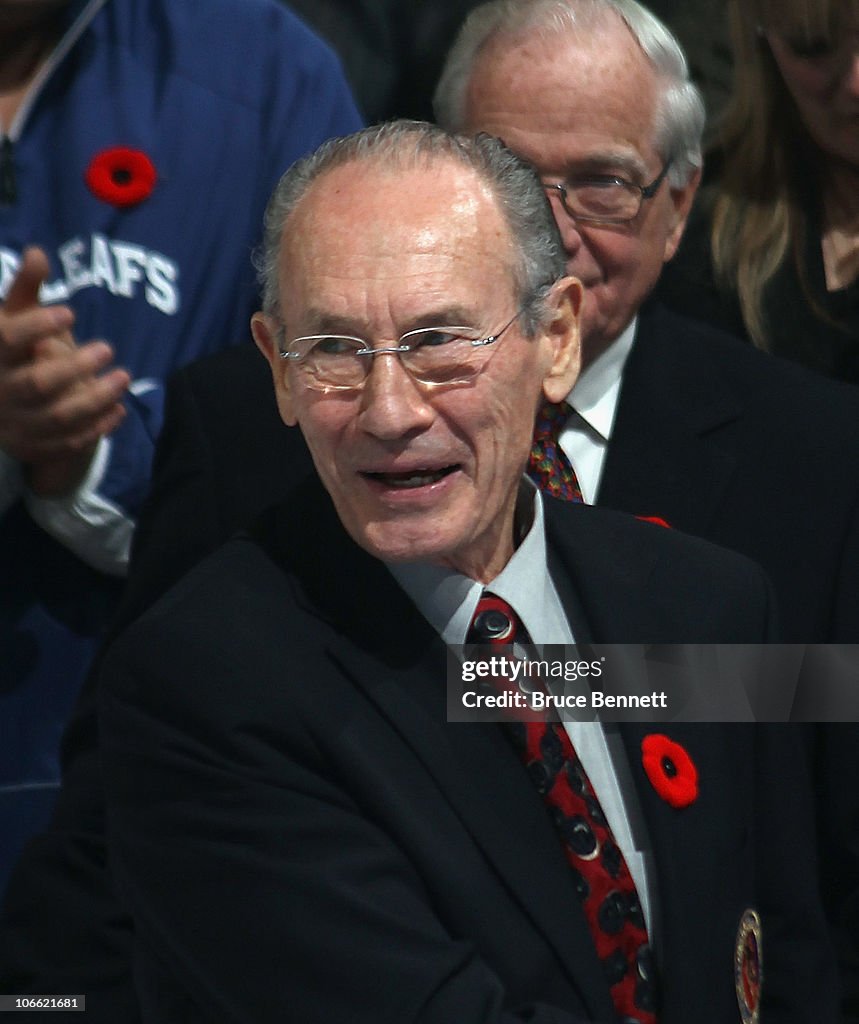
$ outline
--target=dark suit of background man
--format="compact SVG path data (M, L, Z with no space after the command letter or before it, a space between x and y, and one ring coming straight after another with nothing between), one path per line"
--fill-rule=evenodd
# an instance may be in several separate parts
M301 428L326 492L313 479L255 527L202 562L117 641L103 662L101 724L109 840L119 890L134 918L137 983L144 1021L461 1022L577 1022L613 1020L620 976L647 977L642 951L610 981L579 902L589 848L571 869L554 822L502 724L447 724L444 644L464 641L480 598L489 591L510 602L534 641L766 641L773 637L769 589L759 569L741 557L621 515L546 499L523 477L538 405L561 400L577 376L581 285L565 274L561 240L534 173L493 139L456 139L433 127L403 121L330 145L286 174L270 203L263 263L264 311L253 318L253 336L270 363L282 419ZM641 764L644 727L620 728L617 746L601 724L572 734L617 842L632 872L661 982L661 1024L732 1021L739 1014L733 963L743 913L759 912L768 956L762 1008L769 1022L836 1019L836 989L814 878L811 814L803 766L788 731L713 725L669 730L696 763L701 792L683 809L670 805ZM630 1020L651 1021L637 988ZM611 858L607 839L595 867Z

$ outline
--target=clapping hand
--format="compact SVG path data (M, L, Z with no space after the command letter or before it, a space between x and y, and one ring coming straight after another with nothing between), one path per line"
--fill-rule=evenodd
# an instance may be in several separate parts
M21 265L0 312L0 448L23 465L29 487L42 497L58 496L73 490L85 475L100 437L111 433L126 415L122 400L132 379L124 369L109 369L115 355L110 345L100 339L77 345L71 330L75 316L68 306L41 306L37 295L50 270L44 251L31 246L24 253Z

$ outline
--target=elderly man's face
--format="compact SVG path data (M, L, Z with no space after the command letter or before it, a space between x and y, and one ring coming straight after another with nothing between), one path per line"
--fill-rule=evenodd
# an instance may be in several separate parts
M655 115L659 93L657 76L619 17L594 33L585 46L563 36L545 41L533 38L511 47L510 41L491 44L477 61L470 85L467 109L468 129L486 131L503 139L509 147L535 166L545 182L559 183L572 177L619 176L641 186L651 183L663 168L663 161L655 146ZM657 280L663 264L676 251L698 179L687 188L675 191L664 181L654 199L645 200L635 221L625 224L604 225L576 222L565 210L555 191L551 201L568 256L568 273L579 278L585 287L582 335L585 364L605 349L626 327Z
M351 537L374 555L388 561L429 561L451 567L476 579L492 579L512 553L513 516L518 486L530 446L536 408L543 396L560 401L575 380L578 364L578 282L564 281L553 290L554 319L532 340L524 337L517 319L492 348L486 368L467 386L429 389L411 377L396 355L377 356L362 390L325 392L309 388L301 366L277 358L274 321L257 314L253 324L255 339L272 363L281 413L287 424L300 424L319 472ZM449 160L436 160L431 169L393 173L375 163L347 164L319 177L287 222L281 254L280 295L286 340L322 332L359 336L374 347L391 346L410 329L451 324L474 326L486 337L499 331L518 311L510 262L511 236L488 191L472 171Z

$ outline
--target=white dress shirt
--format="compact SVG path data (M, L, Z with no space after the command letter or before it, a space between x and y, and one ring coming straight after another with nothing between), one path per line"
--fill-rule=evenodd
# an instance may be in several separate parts
M568 421L559 438L560 445L574 468L585 503L594 504L597 495L605 457L614 424L623 371L633 343L636 327L635 318L616 340L582 372L566 400L576 413Z
M530 480L525 479L519 508L532 508L531 524L509 562L498 576L486 585L443 567L422 563L391 563L386 567L447 645L462 646L484 588L511 604L535 645L575 643L572 631L548 569L542 498ZM597 722L570 722L563 723L594 789L610 827L628 865L639 895L651 943L655 947L655 876L626 755L619 734Z

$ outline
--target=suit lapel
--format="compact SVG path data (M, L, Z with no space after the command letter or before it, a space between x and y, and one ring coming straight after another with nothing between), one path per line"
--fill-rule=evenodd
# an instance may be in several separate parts
M621 639L627 643L644 643L656 639L657 620L647 596L651 589L649 581L658 556L651 549L642 547L637 530L631 529L627 517L597 510L585 505L566 503L544 497L545 519L554 581L565 580L558 589L563 600L572 602L574 613L583 624L576 634L577 640L592 643L613 643ZM576 619L571 616L571 625L576 626Z
M686 349L678 327L656 309L641 314L635 341L624 372L615 422L596 503L636 514L661 516L674 527L694 533L704 530L713 518L737 461L734 456L718 447L717 429L736 418L742 409L730 389L715 384L720 368L696 348Z

